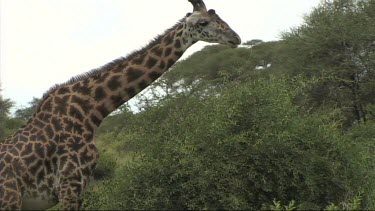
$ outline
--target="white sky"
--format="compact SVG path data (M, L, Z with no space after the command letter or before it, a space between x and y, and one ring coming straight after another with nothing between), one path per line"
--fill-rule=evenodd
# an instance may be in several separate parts
M23 107L35 97L39 98L54 84L64 82L74 76L105 64L145 45L154 37L173 25L187 13L192 11L192 5L186 0L32 0L0 0L0 56L0 80L2 84L3 96L16 102L17 107ZM260 39L267 41L279 39L280 33L301 24L304 15L309 13L311 9L319 4L320 0L205 0L207 7L215 10L241 37L243 42L253 39ZM202 47L203 43L197 43L184 54L188 55Z

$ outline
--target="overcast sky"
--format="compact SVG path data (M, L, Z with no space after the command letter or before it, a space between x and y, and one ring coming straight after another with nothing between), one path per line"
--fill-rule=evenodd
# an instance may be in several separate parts
M155 36L173 25L187 13L192 11L192 5L186 0L40 0L0 0L1 33L0 40L1 59L0 68L0 79L2 84L3 96L16 102L17 107L27 106L34 96L40 98L53 84L64 82L74 76L98 67L145 45ZM304 16L319 4L320 0L205 0L207 7L215 10L241 37L243 42L253 39L261 39L265 41L276 40L280 38L280 33L301 24ZM184 54L188 55L202 48L203 43L197 43Z

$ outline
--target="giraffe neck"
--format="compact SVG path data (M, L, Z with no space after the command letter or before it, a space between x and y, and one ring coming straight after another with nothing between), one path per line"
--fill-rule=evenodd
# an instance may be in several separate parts
M189 33L187 32L184 20L180 22L165 32L144 48L135 52L127 57L119 59L102 68L73 79L65 84L57 86L45 96L37 112L34 117L39 115L38 112L47 113L64 118L69 118L78 125L82 125L88 131L94 132L106 116L147 87L171 67L195 41L191 40Z

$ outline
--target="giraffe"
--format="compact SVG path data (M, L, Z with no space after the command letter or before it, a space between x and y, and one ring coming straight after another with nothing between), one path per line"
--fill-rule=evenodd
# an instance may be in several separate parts
M193 12L188 14L181 19L172 27L157 37L143 48L116 60L104 66L75 77L62 84L56 85L45 93L37 110L29 121L0 146L0 210L36 209L47 209L61 202L63 210L82 210L82 195L89 182L90 176L94 169L99 156L94 139L94 133L106 116L151 84L170 68L183 54L188 48L198 41L203 41L228 45L236 48L241 42L239 35L230 28L228 24L219 17L213 9L207 10L203 0L189 0L194 8Z

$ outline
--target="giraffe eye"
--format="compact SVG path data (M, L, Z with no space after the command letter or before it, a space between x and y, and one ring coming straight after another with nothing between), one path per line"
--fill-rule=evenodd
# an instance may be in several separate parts
M207 26L209 22L205 20L203 20L199 22L199 25L203 26Z

